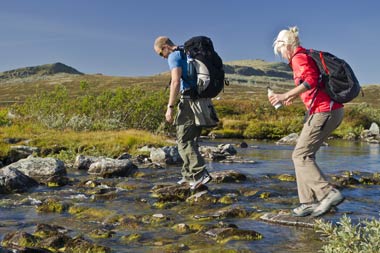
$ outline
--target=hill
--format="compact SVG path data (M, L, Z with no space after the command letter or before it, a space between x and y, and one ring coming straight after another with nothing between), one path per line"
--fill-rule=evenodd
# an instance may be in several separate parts
M244 85L249 85L255 87L262 87L271 86L275 88L284 87L293 85L293 75L291 70L287 64L280 62L269 62L262 60L241 60L237 61L226 62L224 65L227 78L233 83L236 83Z
M75 69L62 63L57 63L49 64L20 68L12 70L6 71L0 73L0 83L7 83L27 81L34 81L44 79L60 74L60 75L64 74L75 75L82 75L84 74Z

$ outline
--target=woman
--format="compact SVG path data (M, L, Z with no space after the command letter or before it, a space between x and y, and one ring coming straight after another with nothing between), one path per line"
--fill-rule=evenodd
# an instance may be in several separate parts
M293 152L292 157L295 169L300 206L292 210L293 216L305 216L310 215L316 217L324 214L329 211L332 207L339 205L344 199L341 193L328 182L315 161L315 156L323 142L339 125L343 118L344 112L342 104L332 101L323 89L323 83L319 82L320 73L313 59L306 54L306 49L301 46L299 40L297 27L292 27L287 30L281 30L273 44L275 54L279 54L285 59L289 61L289 66L292 67L294 80L296 87L283 94L274 94L268 98L273 106L279 102L289 106L298 95L306 107L308 114L296 146Z

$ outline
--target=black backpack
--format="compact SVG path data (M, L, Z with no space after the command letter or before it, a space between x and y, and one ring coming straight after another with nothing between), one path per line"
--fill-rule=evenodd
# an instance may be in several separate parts
M185 42L182 49L188 61L188 77L187 81L191 83L196 83L195 87L191 93L194 98L214 98L223 90L225 82L225 72L224 72L222 60L215 51L211 39L204 36L196 36L198 37L193 37ZM225 85L228 85L227 81Z
M353 71L347 62L329 53L311 49L306 51L307 55L309 55L314 61L318 67L321 74L321 79L325 86L325 90L332 100L341 103L345 103L350 101L357 97L361 90L360 85Z

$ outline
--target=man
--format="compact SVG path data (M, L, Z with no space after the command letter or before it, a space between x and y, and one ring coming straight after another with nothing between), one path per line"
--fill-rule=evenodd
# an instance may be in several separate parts
M212 179L207 170L206 169L205 162L199 151L197 141L201 133L202 128L196 125L194 119L194 113L190 106L190 93L195 86L195 84L191 84L185 81L187 78L187 71L188 67L187 58L184 53L179 50L179 47L174 44L168 37L160 36L155 40L154 47L155 52L162 57L169 60L168 62L171 73L170 94L167 109L165 116L167 122L176 124L176 128L177 140L179 153L184 162L181 172L182 174L182 179L176 183L178 184L189 183L192 190L196 189L200 186L207 183ZM181 94L180 101L178 105L178 112L174 121L173 112L177 97L179 93Z

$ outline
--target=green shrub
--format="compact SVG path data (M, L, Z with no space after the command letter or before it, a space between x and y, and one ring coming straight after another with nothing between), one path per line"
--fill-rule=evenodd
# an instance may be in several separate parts
M315 226L316 231L322 234L322 238L325 242L325 243L320 252L329 253L376 253L380 252L380 221L375 219L362 221L357 224L352 224L351 219L345 215L340 220L336 225L332 225L332 223L321 220L317 220Z
M39 123L48 128L57 129L62 129L69 128L77 131L96 130L106 130L139 129L153 131L157 129L164 119L165 108L167 97L164 91L157 92L147 91L142 88L136 87L125 89L107 90L99 94L91 94L87 93L88 85L85 81L80 83L81 94L75 97L69 96L67 89L62 85L56 86L54 90L50 92L40 92L35 95L28 98L25 103L14 107L17 113L23 117Z

